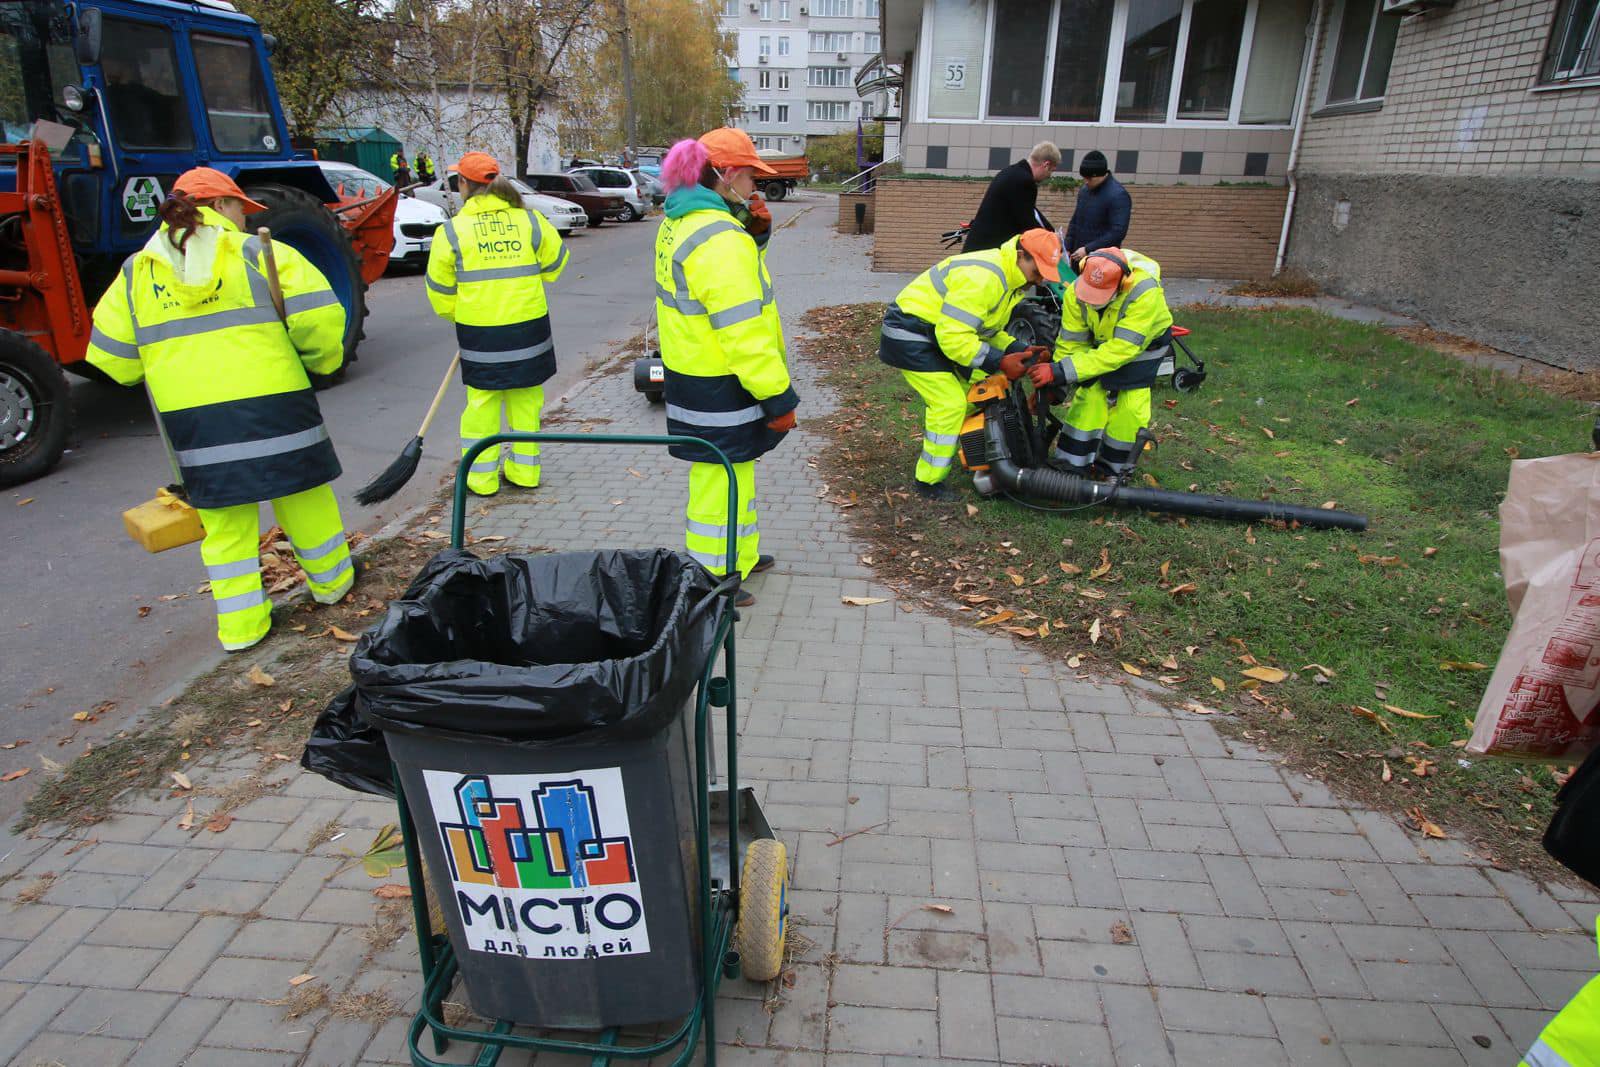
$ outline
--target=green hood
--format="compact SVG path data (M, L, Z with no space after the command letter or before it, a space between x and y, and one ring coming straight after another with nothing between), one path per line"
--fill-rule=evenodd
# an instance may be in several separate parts
M697 210L715 210L725 212L730 212L728 204L720 195L701 185L678 188L667 196L664 207L668 219L675 219Z

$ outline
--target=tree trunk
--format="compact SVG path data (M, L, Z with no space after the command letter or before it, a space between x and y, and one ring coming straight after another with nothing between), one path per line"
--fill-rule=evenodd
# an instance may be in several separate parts
M636 161L637 139L637 117L635 105L634 76L632 53L632 32L629 20L627 0L618 0L620 19L620 44L623 78L626 147L626 161L630 163Z

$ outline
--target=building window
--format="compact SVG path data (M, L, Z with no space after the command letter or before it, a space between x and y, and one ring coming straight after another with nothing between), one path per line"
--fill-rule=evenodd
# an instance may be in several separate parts
M780 104L776 106L776 116L778 124L786 124L789 120L790 106L785 104Z
M1293 118L1305 44L1305 32L1311 9L1311 0L1280 0L1274 3L1260 5L1257 9L1238 121L1243 124L1289 124Z
M781 91L789 90L790 86L790 75L788 71L779 71L777 77L777 89Z
M778 39L778 56L788 56L790 53L790 38L787 36L780 36Z
M1553 26L1550 40L1541 69L1540 81L1547 84L1558 84L1580 79L1600 77L1600 0L1562 0Z
M758 72L758 80L757 87L764 90L770 88L771 78L771 72L767 70L762 70Z
M923 65L931 79L926 96L928 117L944 119L978 119L980 103L980 80L985 51L987 19L987 0L933 0L931 7L931 55Z
M1192 9L1176 118L1225 121L1230 115L1247 9L1247 0L1196 0Z
M989 115L995 117L1026 118L1038 119L1041 114L1044 66L1052 4L1051 0L997 0L995 16L995 61L991 66L989 82Z
M841 101L811 101L808 105L809 119L817 121L846 121L849 116L849 106L847 102Z
M759 7L759 18L763 21L770 21L772 17L772 0L760 0Z
M808 85L816 87L845 87L848 83L849 68L845 67L809 67L808 72Z
M778 16L781 21L790 21L790 0L779 0L778 7Z
M813 0L810 12L812 16L829 17L851 17L852 0Z
M722 0L720 7L720 14L724 17L736 17L739 13L739 8L740 0Z
M815 52L846 52L850 50L850 34L841 32L811 32L810 37L810 51Z
M1340 17L1333 61L1324 102L1329 105L1381 101L1385 92L1401 16L1382 14L1378 0L1346 0Z
M1130 6L1124 40L1120 78L1117 88L1116 121L1134 123L1165 122L1184 4L1182 0L1135 0Z
M861 117L865 120L871 120L874 116L874 108L872 100L861 100Z
M771 38L767 36L761 36L758 40L758 54L762 57L769 57L771 53Z
M757 106L757 121L762 124L766 124L770 122L771 114L770 104L761 104Z
M1106 61L1111 45L1111 27L1115 5L1111 0L1062 0L1058 23L1049 119L1055 122L1093 122L1099 119L1104 96Z
M863 17L875 19L879 17L880 11L880 7L879 0L864 0Z

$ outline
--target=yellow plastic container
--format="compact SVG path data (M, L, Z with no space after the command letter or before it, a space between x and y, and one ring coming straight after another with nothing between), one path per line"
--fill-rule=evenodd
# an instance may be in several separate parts
M124 524L131 538L148 552L156 553L202 540L204 529L196 509L164 489L160 489L154 498L123 512Z

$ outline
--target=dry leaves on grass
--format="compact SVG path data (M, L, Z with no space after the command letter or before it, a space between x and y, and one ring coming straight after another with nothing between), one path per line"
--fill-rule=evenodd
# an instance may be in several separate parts
M1382 707L1390 713L1404 718L1415 719L1434 719L1440 717L1437 715L1431 715L1418 713L1410 711L1392 704L1385 703Z
M975 625L979 627L994 625L1006 622L1016 617L1017 613L1008 609L978 621Z
M1480 671L1489 669L1488 665L1474 661L1444 661L1439 664L1439 669L1443 671Z
M1276 683L1284 681L1288 676L1288 672L1278 668L1260 665L1247 668L1240 673L1245 676L1266 683Z
M1373 710L1359 705L1352 705L1351 710L1353 714L1372 721L1382 729L1384 733L1392 733L1393 729L1385 719Z
M247 674L247 679L253 684L260 687L271 687L276 684L274 677L262 669L259 664L254 664Z
M1438 839L1446 839L1447 835L1437 824L1428 819L1419 807L1413 807L1406 812L1411 828L1421 833L1426 837Z

